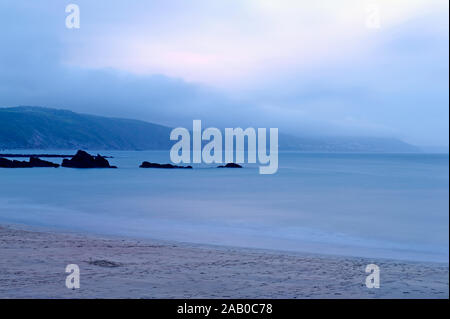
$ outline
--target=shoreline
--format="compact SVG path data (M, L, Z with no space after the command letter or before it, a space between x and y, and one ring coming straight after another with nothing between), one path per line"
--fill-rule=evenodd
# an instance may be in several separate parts
M82 230L63 228L56 226L26 224L0 221L0 228L9 228L9 229L52 234L64 236L69 235L84 237L87 239L99 239L120 241L124 240L144 243L166 245L177 245L181 247L217 250L231 250L244 253L278 254L301 257L330 258L362 259L369 260L373 260L389 262L395 261L401 263L429 265L434 266L441 266L450 267L449 262L433 260L429 260L388 257L382 256L369 257L362 255L354 255L342 253L316 253L306 250L305 251L288 249L243 246L230 244L208 243L182 241L173 239L167 239L147 237L143 237L135 235L104 233L100 233L87 230Z
M449 265L445 263L404 261L377 258L373 259L365 258L280 251L260 249L194 244L156 240L55 231L32 226L0 224L0 298L289 298L449 298ZM71 290L65 287L65 267L69 264L77 264L80 268L81 289ZM380 288L368 289L365 285L365 266L373 262L380 267Z

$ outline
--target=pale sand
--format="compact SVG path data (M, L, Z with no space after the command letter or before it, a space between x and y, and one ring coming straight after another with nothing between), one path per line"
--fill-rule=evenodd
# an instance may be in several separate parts
M448 264L416 263L387 260L370 260L362 258L313 255L223 247L216 247L155 241L109 238L68 233L64 234L48 231L22 230L14 226L0 227L0 298L449 298L449 273ZM365 265L375 262L381 269L381 288L368 290L365 285ZM65 288L66 264L78 264L81 270L81 288L76 290Z

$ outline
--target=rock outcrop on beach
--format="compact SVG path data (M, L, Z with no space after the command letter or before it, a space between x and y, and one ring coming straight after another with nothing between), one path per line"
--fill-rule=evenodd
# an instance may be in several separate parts
M97 156L93 156L82 150L78 150L75 156L71 159L64 159L62 163L62 167L79 168L118 168L115 166L111 166L106 158L98 154Z
M192 166L180 166L169 164L161 164L144 161L140 166L140 168L154 168L173 169L192 169Z
M24 161L11 160L4 158L0 158L0 167L5 168L23 168L42 167L52 167L56 168L60 166L59 164L54 163L42 160L36 157L30 157L29 161L28 162Z
M242 166L238 164L234 163L228 163L225 165L218 166L218 168L242 168Z

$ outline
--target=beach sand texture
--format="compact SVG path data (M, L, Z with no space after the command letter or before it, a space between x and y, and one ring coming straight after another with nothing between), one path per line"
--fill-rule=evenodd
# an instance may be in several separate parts
M418 263L388 260L371 260L363 258L303 254L247 249L119 238L110 238L79 234L23 229L4 225L0 230L0 298L449 298L449 277L448 264ZM380 268L380 289L368 289L365 285L365 266L375 262ZM69 264L77 264L80 268L80 289L71 290L65 287L66 276L65 267Z

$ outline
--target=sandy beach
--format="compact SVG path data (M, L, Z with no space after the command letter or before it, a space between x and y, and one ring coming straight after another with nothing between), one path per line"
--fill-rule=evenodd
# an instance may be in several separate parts
M38 230L7 225L0 228L0 298L449 298L449 264L418 263L389 260L371 260L362 258L300 254L270 251L142 240L111 238L89 235ZM69 264L77 264L80 268L80 289L71 290L65 287L65 267ZM368 289L365 285L365 266L375 262L380 268L380 288Z

